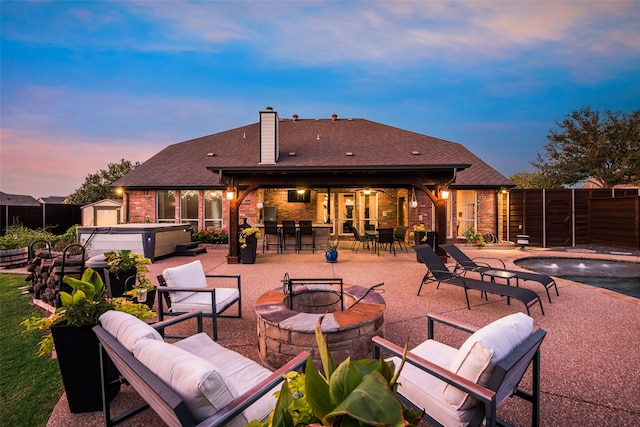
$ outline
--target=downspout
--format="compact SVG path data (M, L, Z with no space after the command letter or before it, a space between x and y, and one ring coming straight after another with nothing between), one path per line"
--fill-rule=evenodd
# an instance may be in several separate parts
M542 247L545 248L547 247L546 234L547 231L546 228L547 219L546 214L547 209L546 208L546 189L542 189L543 207L543 211L542 215L543 221L543 234L542 239L543 237L543 243Z
M507 192L506 209L506 225L507 223L506 230L506 239L509 243L510 239L510 226L511 228L510 219L510 192Z
M331 213L331 188L329 187L327 187L327 222L328 224L332 224Z
M498 198L499 192L500 194L500 189L498 189L495 193L495 199L494 203L495 209L495 234L497 239L499 239L499 209L498 204L499 206Z

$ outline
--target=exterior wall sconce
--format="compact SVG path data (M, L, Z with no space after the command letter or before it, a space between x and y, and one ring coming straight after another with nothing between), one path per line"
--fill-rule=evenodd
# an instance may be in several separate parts
M297 194L304 195L305 193L305 189L297 189Z
M418 206L418 204L415 193L415 189L416 188L412 187L412 192L410 202L410 207L413 208L417 208Z
M262 209L264 208L264 203L262 202L257 202L256 207L261 210Z
M227 201L228 200L233 200L235 196L235 191L234 193L233 189L227 189L226 194Z
M447 189L442 189L441 192L441 198L445 200L448 200L450 195L450 191Z
M364 188L363 192L366 196L367 195L371 194L371 189L367 189L369 188L365 189Z

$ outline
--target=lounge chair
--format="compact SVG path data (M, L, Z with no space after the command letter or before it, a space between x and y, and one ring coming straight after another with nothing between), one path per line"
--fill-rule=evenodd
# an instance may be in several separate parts
M465 274L467 271L478 272L484 279L484 273L491 270L501 270L510 273L515 274L516 282L516 286L520 285L518 280L538 282L544 286L550 303L551 303L549 288L555 288L556 296L559 296L557 285L554 279L549 276L540 274L515 270L507 270L505 264L501 259L485 257L477 258L476 259L494 260L500 263L502 267L493 267L487 263L478 263L473 259L469 258L460 248L452 244L445 244L440 247L446 251L457 263L454 271L462 270Z
M430 425L445 426L461 425L476 426L508 425L496 415L497 406L513 395L531 403L531 426L538 426L540 419L540 346L547 333L541 329L533 330L533 319L521 313L515 313L492 322L480 329L432 314L427 315L428 339L407 353L406 363L399 376L397 394L410 407L424 411L423 419ZM446 326L472 334L459 349L436 340L434 334L434 322ZM380 337L373 337L374 358L379 358L382 352L392 355L397 367L404 352L402 348ZM530 364L531 392L526 392L518 387Z
M212 331L214 340L218 339L217 319L223 317L242 318L241 279L239 275L206 275L199 259L190 263L165 269L162 274L157 276L160 285L157 289L158 295L158 319L163 322L165 316L175 316L196 310L202 311L202 316L212 318ZM223 313L233 305L237 306L236 314ZM213 281L226 286L209 287L209 282ZM168 306L165 311L164 302Z
M528 314L530 314L530 307L538 303L544 316L544 311L540 297L534 292L528 289L510 286L492 282L488 282L476 279L465 278L454 272L449 271L446 266L439 257L428 244L414 246L414 250L423 261L427 268L427 272L423 278L417 294L419 296L423 285L433 282L437 282L437 288L442 283L460 286L464 288L468 310L470 306L467 289L478 290L487 298L487 293L489 293L507 297L507 303L509 303L511 298L515 298L524 303Z

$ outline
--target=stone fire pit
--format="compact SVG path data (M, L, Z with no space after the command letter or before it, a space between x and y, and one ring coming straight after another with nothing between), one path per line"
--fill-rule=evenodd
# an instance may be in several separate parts
M293 309L289 309L290 297L281 289L274 289L263 294L256 302L257 324L260 355L263 361L273 369L277 369L303 351L310 351L316 364L320 363L315 336L316 321L323 316L321 328L336 365L350 356L353 360L372 357L372 336L383 336L384 311L385 305L384 299L378 294L360 286L345 285L343 293L344 311L337 291L328 291L316 286L298 286L292 294Z

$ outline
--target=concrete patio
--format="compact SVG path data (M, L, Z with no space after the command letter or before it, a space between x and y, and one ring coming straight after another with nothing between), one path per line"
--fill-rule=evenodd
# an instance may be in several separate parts
M546 316L535 306L531 312L536 327L546 330L548 334L541 347L541 426L593 425L640 426L640 365L637 358L640 345L640 300L567 280L557 279L560 297L552 295L553 304L549 304L543 287L535 283L523 284L541 296ZM471 310L467 310L463 289L445 284L438 289L433 285L425 286L418 297L416 293L427 268L416 261L415 252L398 252L395 257L387 252L379 256L362 251L356 254L349 249L346 241L341 246L337 263L326 263L323 252L312 252L276 254L274 250L263 255L259 250L256 263L249 265L229 265L226 261L226 247L208 249L208 253L194 257L172 257L157 261L150 267L152 280L165 268L183 264L197 259L201 260L207 273L226 274L242 274L243 319L219 319L219 343L259 362L256 322L255 302L264 292L280 286L285 272L292 277L342 277L345 283L369 287L381 282L385 283L383 297L386 303L384 318L385 337L399 345L408 341L411 348L426 339L426 313L438 313L472 324L481 326L508 314L525 310L521 303L514 301L508 306L504 299L490 294L488 302L475 293L470 293ZM464 248L471 257L482 256L499 257L506 261L508 268L519 269L512 263L515 259L527 256L588 256L578 251L540 251L530 248L526 251ZM52 414L47 426L54 427L103 425L102 413L70 414L64 394ZM499 408L498 415L516 426L530 425L530 404L511 398ZM149 409L121 425L128 426L161 425L162 421ZM112 405L112 414L139 398L134 390L124 386ZM436 329L436 337L458 346L465 337L444 329ZM632 255L609 255L589 253L588 257L626 260L640 263L640 256L636 252ZM205 320L205 332L211 332L210 320ZM529 387L527 375L524 387Z

